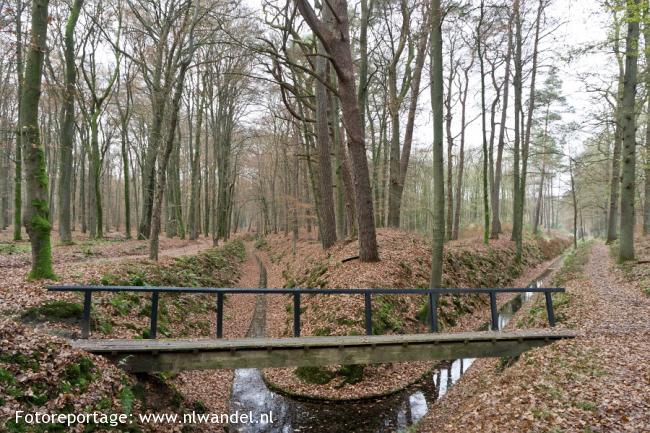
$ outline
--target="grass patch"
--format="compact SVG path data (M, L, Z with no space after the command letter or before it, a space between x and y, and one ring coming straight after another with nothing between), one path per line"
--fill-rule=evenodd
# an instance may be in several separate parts
M576 407L586 411L591 411L595 412L598 408L596 404L592 402L588 401L578 401L573 404Z
M364 366L360 364L350 364L348 365L343 365L338 369L336 373L344 378L344 383L351 384L355 384L359 382L363 379L364 373Z
M399 333L403 329L404 323L402 317L398 312L400 308L399 301L397 298L390 298L386 296L377 299L373 304L373 335L380 335L390 331Z
M82 319L83 309L82 304L66 301L48 301L38 306L31 307L24 311L21 317L25 320L32 321L46 321L50 320L54 321L72 319Z
M516 325L519 327L533 327L538 324L548 323L548 319L545 300L542 300L535 303L530 309L527 315L519 320ZM565 323L569 317L566 313L567 308L573 300L573 296L571 293L563 292L556 293L552 293L552 300L556 323Z
M565 285L567 281L580 277L587 262L588 262L593 244L593 240L578 243L578 248L569 252L564 261L562 267L553 280L553 284L560 286Z
M31 245L28 243L0 243L0 254L5 254L10 255L15 254L26 253L31 251Z
M256 236L254 242L254 248L260 250L268 251L269 250L269 246L267 241L265 237L261 236Z
M170 263L161 264L144 260L122 264L118 271L107 273L102 276L99 281L102 285L133 286L145 286L212 287L218 287L225 286L233 282L239 275L238 264L242 262L246 256L245 246L241 240L236 240L226 243L222 248L212 248L195 255L174 258Z

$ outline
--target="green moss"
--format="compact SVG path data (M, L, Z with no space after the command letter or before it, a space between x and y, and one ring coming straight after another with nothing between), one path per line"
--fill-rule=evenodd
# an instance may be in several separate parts
M36 157L38 161L38 168L36 172L36 179L40 187L47 190L49 180L46 167L46 161L44 149L42 145L40 145L35 149L32 150L37 153L32 157Z
M130 292L120 292L115 294L114 294L110 301L110 303L114 310L115 314L122 316L126 316L131 313L132 310L136 308L140 305L140 298L137 294Z
M254 247L259 250L268 250L268 243L264 237L260 236L258 236L257 238L256 236L254 243Z
M198 400L193 403L193 408L196 413L203 414L208 412L207 406L200 400Z
M300 379L308 383L317 384L323 385L331 381L336 375L336 373L330 370L325 367L313 367L306 366L302 367L299 367L294 370L294 374Z
M1 368L0 369L0 384L3 384L10 385L15 383L15 378L13 374L8 370Z
M337 374L343 377L345 382L349 384L355 384L359 382L363 379L364 373L364 366L359 364L349 364L347 365L342 365L337 372Z
M0 362L7 364L13 364L19 367L23 370L28 368L35 372L40 369L39 361L35 358L29 357L22 353L14 353L4 352L0 351Z
M226 244L221 248L213 248L195 255L175 258L172 263L163 265L146 261L141 261L124 264L118 272L107 273L100 278L99 283L106 285L139 286L149 285L153 286L208 287L222 287L233 283L239 275L239 269L238 265L246 256L245 247L239 239Z
M22 314L22 318L28 320L34 320L38 321L49 320L82 319L83 307L78 303L66 301L48 301L40 305L29 308Z
M329 263L325 260L316 263L302 272L295 275L287 269L283 270L282 274L285 281L284 287L287 288L299 287L314 288L325 288L328 284L327 279L321 277L329 270Z
M518 361L519 357L520 356L511 357L513 356L503 356L499 358L499 363L496 368L497 372L501 373Z
M531 327L541 322L548 322L545 300L538 300L530 309L527 315L517 321L518 327ZM563 293L552 293L552 300L556 323L563 323L567 321L568 317L566 313L567 308L573 300L573 294L565 292Z
M75 363L71 363L66 366L61 383L59 387L62 392L69 392L77 388L82 391L85 391L94 377L95 365L88 357L82 357Z
M598 410L598 406L594 403L589 401L578 401L573 403L574 406L583 410L588 411L594 411L594 412Z
M28 230L32 244L32 249L36 245L33 263L31 271L29 275L29 279L55 279L56 277L52 268L51 251L51 240L50 238L51 224L49 220L49 210L47 201L43 200L33 200L32 204L36 209L35 214L30 218Z
M399 304L397 299L385 296L379 298L374 302L373 315L373 334L378 335L383 334L388 331L399 332L403 329L404 323L401 315L398 310Z

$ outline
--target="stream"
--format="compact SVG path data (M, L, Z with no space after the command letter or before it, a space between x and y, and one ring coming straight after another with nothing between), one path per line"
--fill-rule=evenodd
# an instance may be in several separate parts
M262 378L259 369L235 369L230 406L231 412L251 412L256 415L271 412L273 423L264 423L230 424L228 431L244 433L290 433L295 432L334 433L347 433L353 431L359 433L389 433L402 431L415 424L425 415L432 404L446 394L448 390L470 367L474 361L473 357L442 362L422 380L396 393L378 399L336 402L300 400L269 390ZM499 329L503 329L524 303L532 299L533 293L527 292L516 296L499 309ZM254 319L263 316L264 305L260 298L248 336L264 336L264 325ZM526 287L542 287L544 280L561 261L561 257ZM260 270L264 272L263 267L260 262Z

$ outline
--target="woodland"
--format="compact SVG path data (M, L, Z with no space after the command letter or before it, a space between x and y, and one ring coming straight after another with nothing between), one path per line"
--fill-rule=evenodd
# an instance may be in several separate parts
M576 331L580 336L509 360L480 360L434 409L389 430L352 428L342 420L328 427L325 414L313 431L644 431L650 428L649 372L650 254L650 2L646 0L93 0L0 0L0 266L8 275L0 297L0 431L42 431L13 419L16 410L61 409L77 390L78 406L128 412L173 409L176 401L213 412L233 410L237 373L230 370L185 373L156 383L127 375L100 357L84 355L66 343L81 318L81 295L48 293L45 285L57 283L134 286L289 287L503 287L528 284L539 272L552 271L545 283L568 288L566 293L554 295L559 327ZM265 383L286 394L329 399L377 397L407 387L433 367L426 363L264 371ZM357 335L362 332L363 300L343 296L340 301L307 299L303 321L306 335ZM93 332L104 338L145 338L145 300L105 296L93 308ZM214 328L214 300L205 298L190 304L166 297L163 337L206 337ZM374 331L384 333L427 332L420 301L388 298L374 305ZM440 320L446 330L474 331L489 314L489 305L480 297L442 304ZM258 312L253 296L227 296L225 331L243 338ZM278 337L290 336L288 296L266 304L266 334ZM546 328L542 297L532 299L510 326ZM20 355L50 369L47 390L38 390ZM163 386L172 397L149 407L134 389L150 395ZM142 421L143 431L177 431ZM49 343L62 347L59 357L45 350ZM56 383L61 376L71 384L65 391ZM71 364L80 370L69 380Z

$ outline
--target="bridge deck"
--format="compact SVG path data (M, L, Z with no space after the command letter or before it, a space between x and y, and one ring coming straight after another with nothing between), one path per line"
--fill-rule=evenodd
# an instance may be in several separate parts
M500 332L489 331L445 334L441 333L398 335L306 337L274 339L270 338L218 339L102 340L76 340L73 345L88 352L105 355L115 360L126 370L134 372L173 371L224 368L315 366L335 364L382 363L442 359L515 356L531 348L545 345L561 339L574 338L576 333L569 331L528 330L526 331Z

